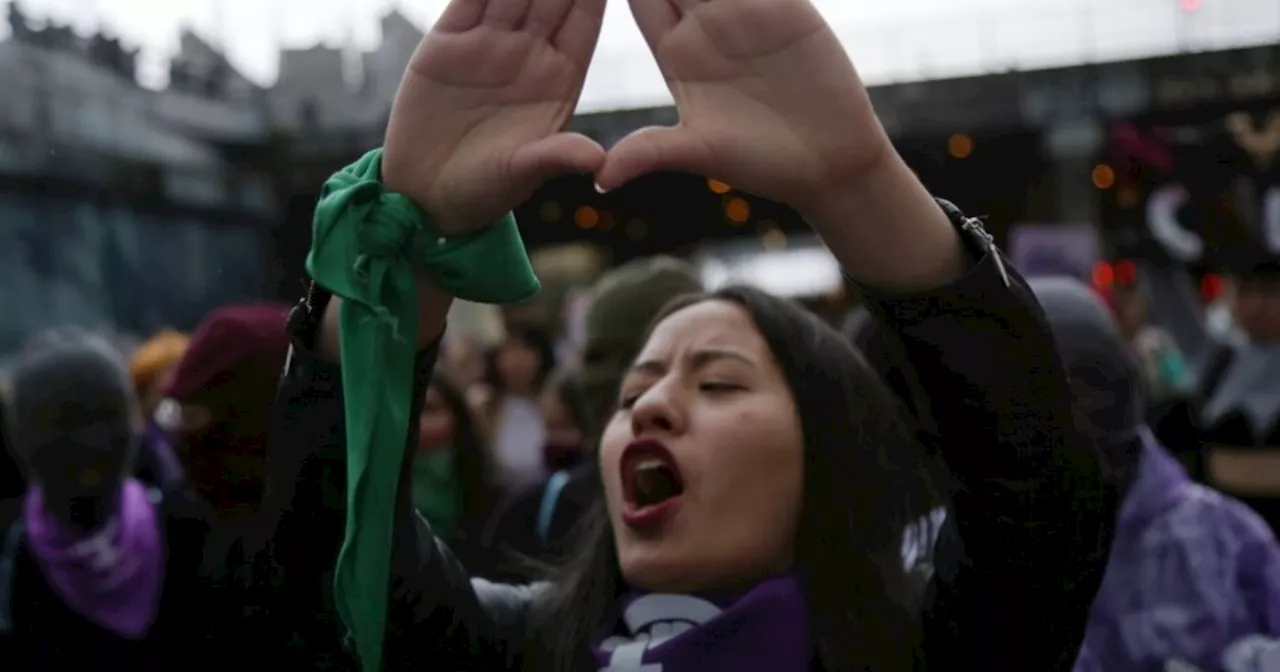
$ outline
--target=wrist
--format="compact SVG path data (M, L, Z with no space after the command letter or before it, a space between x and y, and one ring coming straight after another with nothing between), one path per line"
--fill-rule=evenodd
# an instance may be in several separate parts
M888 292L901 293L925 291L949 284L961 275L965 268L965 256L959 235L941 208L898 154L891 149L873 162L833 184L801 214L821 237L852 279L864 285Z

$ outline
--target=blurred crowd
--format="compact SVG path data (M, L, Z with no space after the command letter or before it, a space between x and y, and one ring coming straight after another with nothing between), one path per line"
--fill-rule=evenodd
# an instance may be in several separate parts
M77 508L122 469L126 478L191 516L230 531L247 524L262 507L269 457L265 450L276 383L288 355L288 306L264 303L216 309L191 335L163 329L131 352L115 352L127 365L128 388L114 388L109 356L88 363L77 343L92 342L96 334L61 328L38 336L9 362L21 375L5 378L5 451L0 473L0 525L9 529L22 520L23 498L39 497L89 528L99 524L94 507ZM563 326L510 320L499 343L486 344L465 335L447 338L418 419L419 447L411 468L414 505L476 575L519 580L563 552L562 543L599 488L592 453L616 401L618 385L644 339L650 321L671 298L703 289L697 270L680 260L657 256L611 270L591 288L584 343L570 351L556 346ZM1273 527L1280 526L1280 447L1280 424L1280 265L1263 264L1239 274L1217 302L1202 306L1185 269L1140 263L1138 273L1095 289L1111 312L1138 367L1144 405L1136 417L1123 417L1120 432L1147 425L1193 479L1240 497ZM123 404L143 427L140 443L106 454L89 439L75 451L50 451L39 439L77 421L59 415L93 412L92 402ZM859 306L841 327L874 363L883 355L875 327ZM1102 405L1122 416L1129 412L1120 393L1103 393ZM339 478L319 479L336 490L325 497L340 508ZM28 412L53 398L57 411ZM881 374L892 384L900 371L886 368ZM12 568L13 543L4 548ZM111 339L101 336L101 348L111 348Z
M107 336L68 328L40 334L10 358L4 383L6 443L0 468L0 527L11 530L0 554L0 659L17 660L48 632L23 628L55 611L69 611L83 641L138 641L166 611L151 611L158 588L66 530L100 530L127 515L152 515L124 500L163 502L163 535L138 542L165 545L194 565L222 562L231 546L242 559L286 521L299 493L279 491L291 476L276 469L267 450L278 378L290 354L290 306L265 303L229 306L214 311L190 334L164 329L130 352L119 352ZM1187 594L1183 604L1227 638L1232 631L1280 634L1280 553L1271 530L1280 529L1280 304L1280 265L1265 263L1238 272L1220 299L1203 306L1187 271L1170 263L1127 263L1133 270L1094 287L1086 300L1034 282L1078 391L1077 412L1087 416L1124 505L1107 581L1094 608L1098 621L1123 620L1141 596L1133 590ZM533 578L565 554L570 533L600 495L599 471L593 458L603 428L616 407L619 384L642 345L651 321L672 298L704 290L697 270L680 259L657 256L610 270L590 289L583 341L562 348L566 326L510 319L497 343L449 333L417 417L417 451L409 468L413 505L474 576L511 581ZM838 327L900 395L908 387L875 323L859 306ZM344 455L313 455L310 496L341 515ZM924 567L942 519L936 517L904 540L904 558ZM1225 572L1243 602L1219 614L1221 576L1201 592L1186 588L1205 572ZM85 585L64 564L103 563L111 587ZM315 638L296 620L284 627L316 661ZM120 669L159 669L134 650ZM349 664L336 643L324 648L335 670ZM1119 333L1124 351L1105 353L1110 332ZM1115 646L1110 635L1088 640L1099 650ZM310 616L334 628L329 607ZM1169 652L1208 644L1172 641ZM311 537L299 543L325 549L330 542ZM122 482L121 502L102 501ZM1077 668L1093 668L1086 648ZM183 534L199 541L182 551ZM1089 300L1107 310L1092 315ZM168 578L163 592L179 591Z

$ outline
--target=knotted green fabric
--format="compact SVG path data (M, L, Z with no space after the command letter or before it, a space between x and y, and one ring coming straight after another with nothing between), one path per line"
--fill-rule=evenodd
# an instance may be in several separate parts
M407 197L386 191L381 181L379 148L333 176L324 186L314 216L313 245L306 264L311 278L343 300L340 311L340 358L344 390L347 449L347 503L345 535L335 574L335 601L366 672L381 670L387 617L393 523L406 439L418 409L411 408L418 327L415 269L422 269L436 286L459 298L479 303L513 303L529 299L540 289L515 223L510 213L486 231L452 239L433 231L426 216Z

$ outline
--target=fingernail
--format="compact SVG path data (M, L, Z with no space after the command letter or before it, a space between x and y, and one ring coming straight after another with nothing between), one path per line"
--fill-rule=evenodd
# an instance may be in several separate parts
M594 188L597 193L603 195L607 193L607 190L598 183L593 183Z

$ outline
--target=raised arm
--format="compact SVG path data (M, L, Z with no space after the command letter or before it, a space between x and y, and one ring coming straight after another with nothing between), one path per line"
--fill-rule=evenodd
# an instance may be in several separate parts
M345 443L346 523L335 575L334 599L365 671L391 666L502 669L518 641L528 589L471 584L465 572L410 509L405 478L416 432L409 431L435 355L413 351L438 341L452 297L489 304L528 300L539 289L510 211L546 180L568 173L592 173L604 162L604 149L585 136L563 132L575 106L603 18L604 0L453 0L413 55L396 97L383 150L372 152L325 183L318 206L308 270L317 283L342 300L311 309L318 326L311 353L341 362L341 383L330 385L326 415L314 422ZM304 383L288 395L299 407L314 404L313 391Z
M951 533L941 535L935 557L936 580L927 618L927 656L943 658L956 668L1071 669L1082 641L1089 609L1102 577L1116 513L1116 498L1103 487L1098 458L1091 444L1074 429L1071 394L1044 316L1026 284L999 251L978 220L967 217L949 203L935 203L891 148L856 181L830 189L831 195L806 210L807 218L853 278L868 288L869 305L894 344L889 350L902 360L927 441L937 445L960 486L953 500Z
M271 589L268 622L281 622L291 629L315 621L317 611L330 609L318 590L329 591L323 582L332 574L344 533L347 436L342 370L337 361L339 300L317 286L291 316L290 326L293 354L280 386L269 454L270 481L264 513L271 521ZM528 591L518 588L494 587L481 583L474 589L467 574L412 508L409 485L404 478L397 488L387 641L387 669L439 666L455 669L503 669L508 642L519 640L523 602L504 599ZM420 311L424 346L416 357L411 407L421 406L438 353L438 346L450 297L424 283ZM341 638L344 634L334 616L310 631L311 635ZM403 440L405 461L415 454L417 431L408 432Z
M677 170L713 177L750 192L791 205L813 226L853 279L871 289L872 305L910 368L932 436L964 488L954 501L955 528L943 536L926 649L935 666L950 669L1069 669L1081 640L1089 604L1101 578L1115 509L1102 491L1097 457L1073 429L1069 389L1044 318L1026 286L995 248L979 223L935 202L894 150L842 45L809 1L660 3L632 0L632 9L674 93L681 120L679 126L638 130L613 148L597 180L608 190L649 172ZM696 23L680 20L695 12Z

